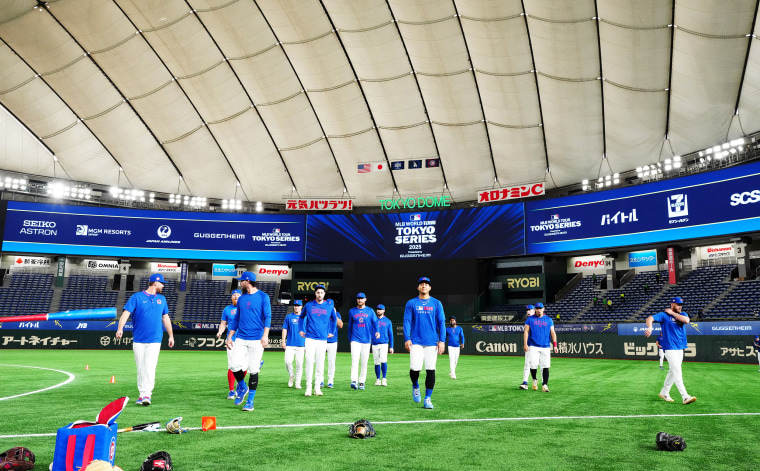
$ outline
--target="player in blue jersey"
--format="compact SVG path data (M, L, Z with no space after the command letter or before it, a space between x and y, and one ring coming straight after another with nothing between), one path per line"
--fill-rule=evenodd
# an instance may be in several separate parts
M385 315L385 305L379 304L376 309L379 338L372 338L372 349L376 378L375 386L387 386L387 354L394 354L394 339L392 323Z
M753 342L753 345L756 351L757 357L758 357L758 361L760 364L760 336L756 336Z
M231 292L231 305L225 307L223 311L219 328L216 337L221 339L221 336L225 331L231 319L237 316L237 300L242 294L241 290L236 289ZM228 369L227 373L229 389L229 393L227 399L232 400L236 399L235 387L236 383L232 368L232 359L231 350L225 349L227 354L228 364Z
M530 363L529 352L526 351L525 354L524 366L523 375L523 381L519 387L520 389L524 390L528 390L528 380L530 373ZM527 317L535 315L535 306L531 304L526 305L526 313Z
M457 325L455 316L450 316L449 319L450 325L446 330L450 367L450 371L449 375L452 379L456 379L456 368L461 349L465 347L465 341L463 331L461 327Z
M300 336L301 326L301 319L302 301L297 299L294 303L294 309L293 313L287 315L282 324L282 341L281 346L285 350L284 361L289 375L288 386L289 388L295 385L297 389L301 389L304 355L304 338ZM296 362L295 373L293 370L293 362L294 358Z
M303 318L300 335L305 338L306 396L312 396L312 384L314 384L314 392L316 396L323 396L320 385L324 380L324 367L329 331L329 322L335 319L340 327L343 323L337 319L337 315L333 305L324 299L326 291L324 285L317 285L315 289L315 299L305 305L303 312Z
M231 320L227 339L227 348L232 351L233 367L233 373L237 382L235 405L241 405L248 394L248 398L242 410L247 411L254 411L254 399L257 389L262 358L264 350L269 345L269 333L271 321L271 304L269 296L257 288L255 274L247 270L238 278L243 295L238 298L238 315ZM247 387L245 382L246 370L249 374L249 379Z
M645 337L649 337L653 330L653 322L660 323L663 336L662 345L669 367L663 387L658 396L667 402L674 402L669 393L674 383L682 397L683 405L695 402L697 398L688 394L682 379L682 366L684 351L687 347L687 341L685 329L685 324L690 323L689 315L682 310L683 302L682 297L673 297L671 301L670 307L655 315L647 317L646 322L647 327L644 333Z
M343 327L341 315L335 310L336 318L330 320L328 327L328 334L326 350L328 383L327 388L334 388L334 379L336 366L336 362L338 342L338 329ZM334 306L333 300L328 299L325 301ZM320 387L324 383L320 383Z
M348 316L348 326L347 331L350 344L351 356L352 361L351 368L351 381L350 388L355 389L364 390L367 371L367 366L372 338L378 339L380 335L377 330L378 325L376 316L372 309L366 306L366 296L363 292L357 293L357 307L350 309Z
M425 383L426 391L423 407L427 409L433 409L431 398L435 382L435 373L437 356L444 353L446 332L444 311L440 301L430 296L431 282L426 276L418 279L418 296L408 301L405 307L403 328L406 350L410 352L410 377L413 388L413 400L417 403L421 402L419 383L420 372L424 364L426 375Z
M549 376L551 347L553 343L554 353L558 353L557 340L553 322L549 316L545 315L543 303L536 303L535 307L536 311L535 315L527 318L525 323L524 338L524 351L529 353L530 369L533 380L533 389L537 391L537 370L540 365L542 371L542 392L549 392L548 384Z
M663 335L662 330L656 340L656 344L658 348L659 358L659 367L662 371L663 367L663 363L665 355L664 354L664 350L662 345L663 341Z
M174 345L173 332L166 299L161 293L164 286L164 277L160 274L152 274L149 279L149 287L144 291L134 293L126 303L119 321L115 338L122 338L124 327L130 315L133 315L133 349L136 365L139 396L135 404L146 406L151 404L152 391L155 384L155 373L163 336L162 324L168 334L168 345L171 349Z

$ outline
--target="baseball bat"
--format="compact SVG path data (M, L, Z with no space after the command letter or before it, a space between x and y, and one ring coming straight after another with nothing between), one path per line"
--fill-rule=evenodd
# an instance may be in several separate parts
M34 321L63 320L109 320L116 319L117 315L115 306L108 308L98 308L79 310L73 310L51 313L33 314L16 316L0 317L0 323L5 322L13 322L17 321L21 322Z
M133 426L122 429L118 429L117 432L143 431L159 431L161 427L161 423L157 421L154 422L146 423Z

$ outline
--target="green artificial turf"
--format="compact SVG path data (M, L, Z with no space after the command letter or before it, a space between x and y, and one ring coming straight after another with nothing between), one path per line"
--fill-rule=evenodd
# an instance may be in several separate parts
M133 399L118 419L119 428L156 420L163 422L182 415L183 426L197 428L181 436L164 433L119 433L115 463L127 471L137 469L148 454L161 449L170 451L177 471L277 469L473 469L758 469L760 462L757 451L760 399L755 389L760 376L756 365L684 363L684 379L689 393L699 398L695 404L683 406L675 386L671 392L676 403L666 403L657 397L666 373L653 361L603 360L552 358L550 393L519 390L523 365L523 357L460 356L456 381L448 377L448 356L439 357L433 410L424 410L412 401L407 354L389 355L388 387L374 386L374 369L370 358L366 391L349 389L350 355L338 353L335 390L324 388L324 397L303 397L304 390L288 389L282 351L265 353L254 412L243 412L227 400L226 355L222 352L161 351L157 373L157 383L151 407L136 406L136 376L132 351L36 351L4 350L0 352L0 398L49 387L69 378L60 372L4 365L25 365L68 371L77 377L60 388L0 401L0 452L13 446L26 446L38 455L35 469L46 470L53 457L56 429L78 419L94 420L100 409L112 400L125 395ZM684 436L688 447L681 454L655 450L655 434L660 431ZM347 424L363 417L375 423L376 438L356 441L347 437ZM200 432L201 416L216 416L218 430ZM8 437L8 435L51 434L47 436ZM235 426L258 426L254 428L224 428ZM424 390L424 371L420 379Z

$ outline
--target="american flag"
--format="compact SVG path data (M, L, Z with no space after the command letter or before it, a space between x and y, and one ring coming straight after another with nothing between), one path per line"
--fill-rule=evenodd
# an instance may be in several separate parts
M358 173L369 173L371 170L371 164L367 163L366 164L362 164L358 165Z

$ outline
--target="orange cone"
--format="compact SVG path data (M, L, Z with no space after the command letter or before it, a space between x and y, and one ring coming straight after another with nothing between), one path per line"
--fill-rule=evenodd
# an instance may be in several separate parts
M110 383L116 383L115 378L115 376L111 376L111 378L109 382Z
M85 370L89 370L89 365L86 365Z
M202 419L202 431L216 430L216 418L213 416L203 416Z

